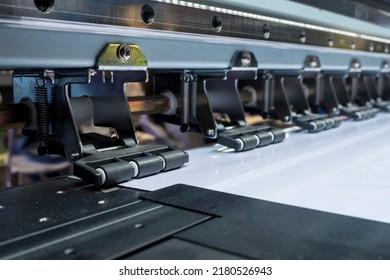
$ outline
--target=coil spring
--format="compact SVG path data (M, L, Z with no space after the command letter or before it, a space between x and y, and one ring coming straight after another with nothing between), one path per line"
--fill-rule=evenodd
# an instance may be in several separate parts
M38 85L38 82L35 88L37 107L37 119L38 123L37 128L37 137L39 142L38 153L39 155L43 155L47 154L48 150L49 129L48 118L48 94L47 89L45 85Z
M54 86L51 90L52 101L53 107L53 128L52 126L53 133L56 137L60 137L63 135L59 135L63 132L62 126L63 128L64 122L64 115L65 101L64 88L60 86Z

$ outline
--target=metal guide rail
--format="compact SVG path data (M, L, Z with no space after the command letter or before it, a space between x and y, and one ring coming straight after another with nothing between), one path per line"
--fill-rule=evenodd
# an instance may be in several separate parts
M351 20L354 15L350 18L333 14L287 1L276 1L272 3L258 1L243 5L238 1L215 1L211 0L189 1L161 0L133 0L124 2L116 0L95 1L91 0L76 1L62 0L39 0L33 1L23 0L16 3L11 0L0 0L0 15L38 19L88 23L118 27L130 27L191 33L196 34L245 38L263 41L283 42L313 45L334 48L369 51L380 53L388 53L390 42L385 28L363 21Z

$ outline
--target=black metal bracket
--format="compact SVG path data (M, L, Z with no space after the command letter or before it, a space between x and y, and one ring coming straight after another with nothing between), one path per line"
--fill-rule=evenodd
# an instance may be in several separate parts
M358 121L368 119L376 116L379 110L370 106L359 106L355 103L351 99L346 89L344 82L344 77L339 75L331 76L330 75L329 80L332 91L337 98L340 105L339 109L341 114L353 119L353 120Z
M247 150L249 146L247 144L245 149L238 147L234 137L229 137L232 135L240 135L258 132L262 130L260 126L254 130L251 128L247 127L244 109L239 91L239 81L244 80L250 82L257 81L258 63L253 53L246 51L239 51L232 57L230 68L222 71L203 71L199 70L165 73L154 72L154 94L169 93L174 95L179 101L179 105L175 112L170 112L170 116L161 115L160 119L180 125L183 132L190 130L200 131L206 139L215 139L220 143L238 151ZM273 130L268 126L264 126L264 130ZM270 143L274 143L273 139Z
M388 81L389 69L389 65L386 60L381 64L381 68L379 72L375 74L368 74L363 77L365 89L370 97L372 103L374 107L384 112L390 112L390 102L389 97L387 91L390 88L386 88Z
M245 111L251 113L258 114L267 119L279 119L284 122L287 123L291 121L291 113L290 106L286 97L282 90L280 82L281 76L275 75L270 72L264 72L261 77L255 80L240 80L238 84L240 95Z
M340 118L336 116L330 115L323 109L324 92L324 82L320 62L317 56L308 56L304 62L302 70L297 73L285 73L281 72L277 74L277 81L288 102L292 121L298 126L311 132L318 132L339 126L341 122ZM330 103L331 99L327 96L326 100Z
M39 140L40 145L37 151L41 154L51 153L65 155L69 161L74 162L74 174L90 183L101 185L108 185L177 168L188 162L188 154L182 151L169 148L165 146L151 146L145 147L139 146L124 88L126 82L144 82L148 79L146 58L138 46L132 45L109 44L98 58L96 69L73 69L49 71L21 72L14 72L14 95L15 102L29 102L35 105L37 120L30 128L24 130L24 134L35 137ZM104 135L96 133L84 133L79 129L83 125L89 125L110 128L111 135Z
M311 132L320 132L329 129L338 127L341 123L341 119L337 116L333 116L316 114L312 113L309 105L304 91L304 87L300 78L292 77L286 77L281 79L282 87L285 93L289 98L291 106L292 111L294 112L293 116L293 122L298 126Z
M218 113L224 116L228 116L224 120L220 122L220 128L217 141L221 144L233 149L237 152L246 151L254 148L261 147L283 141L287 135L283 130L274 128L267 125L261 125L248 127L245 118L245 112L239 87L240 81L248 81L257 84L258 74L258 70L257 61L253 54L249 52L244 51L236 53L232 60L231 68L228 70L223 78L206 78L204 84L205 92L209 99L211 107L214 113ZM264 108L268 105L268 101L263 101Z
M217 139L217 124L215 121L208 97L204 91L202 79L195 73L190 71L182 71L180 72L157 72L153 73L153 82L154 94L157 95L163 94L176 101L171 103L176 103L178 107L172 108L167 113L158 115L160 120L179 125L182 132L191 131L201 132L206 139Z

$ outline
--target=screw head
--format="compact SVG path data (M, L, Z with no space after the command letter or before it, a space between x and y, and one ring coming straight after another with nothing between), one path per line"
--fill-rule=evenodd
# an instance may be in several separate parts
M352 68L360 68L360 63L357 61L355 61L352 66L354 67Z
M329 47L333 47L334 45L334 41L332 37L331 36L328 40L328 45Z
M310 67L313 68L318 67L318 63L316 59L313 57L312 57L309 62Z
M299 39L301 43L305 43L307 38L306 39L306 34L303 30L303 33L302 31L299 37Z
M127 45L122 45L118 47L117 55L120 60L125 62L130 60L132 56L132 52L131 48Z
M251 54L247 52L245 52L241 54L241 62L242 66L246 67L250 65L251 63Z
M263 35L265 39L269 39L270 38L270 34L271 34L269 23L268 25L267 23L263 25Z

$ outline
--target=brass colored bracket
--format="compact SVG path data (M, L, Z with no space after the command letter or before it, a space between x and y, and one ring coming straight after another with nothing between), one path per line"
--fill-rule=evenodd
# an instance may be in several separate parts
M139 46L135 45L119 44L109 44L98 58L97 63L97 70L110 71L119 71L140 70L147 71L148 62L146 57L142 51Z

